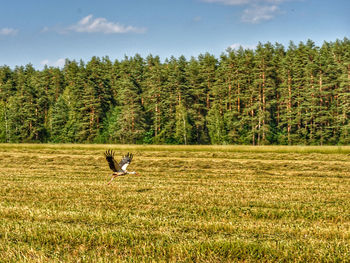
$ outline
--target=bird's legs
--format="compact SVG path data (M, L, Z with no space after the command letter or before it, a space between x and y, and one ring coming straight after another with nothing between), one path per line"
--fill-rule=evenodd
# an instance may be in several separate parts
M127 174L134 174L138 176L139 176L141 175L136 172L116 172L118 173L114 173L113 172L112 177L108 183L107 182L108 186L114 179L115 178L119 176L121 176Z
M113 173L112 176L111 180L106 184L109 185L114 179L115 178L119 176L126 174L122 172L116 172L118 173Z
M108 185L113 181L116 176L117 178L117 175L112 175L112 176L111 180L106 184Z

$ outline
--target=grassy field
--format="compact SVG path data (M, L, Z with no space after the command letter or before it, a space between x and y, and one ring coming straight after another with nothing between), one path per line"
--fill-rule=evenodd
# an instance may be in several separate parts
M350 262L350 147L286 147L278 146L260 147L238 146L146 146L0 144L0 262L208 262ZM107 187L111 173L102 153L109 148L115 149L118 157L129 151L133 152L135 157L128 170L140 172L141 176L131 175L117 178Z

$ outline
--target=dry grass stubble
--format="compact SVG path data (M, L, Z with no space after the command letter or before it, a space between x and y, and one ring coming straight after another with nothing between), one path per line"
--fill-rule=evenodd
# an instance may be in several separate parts
M190 262L194 261L221 262L243 261L248 262L264 261L295 262L315 261L320 262L346 262L350 257L350 166L349 147L302 148L256 147L163 146L73 145L20 145L2 144L0 150L0 258L6 262L63 262L159 261ZM131 150L135 157L130 169L138 171L142 176L126 176L117 178L110 186L105 185L109 179L110 172L102 153L106 148L114 148L119 156Z

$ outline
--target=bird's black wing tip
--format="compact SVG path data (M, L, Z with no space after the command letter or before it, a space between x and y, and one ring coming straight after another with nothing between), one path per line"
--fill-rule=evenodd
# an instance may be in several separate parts
M114 157L114 151L111 149L109 149L105 151L104 155L107 157Z

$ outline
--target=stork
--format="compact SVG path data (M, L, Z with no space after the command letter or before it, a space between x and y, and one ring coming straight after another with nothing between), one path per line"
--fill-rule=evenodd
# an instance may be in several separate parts
M111 170L113 171L112 177L108 184L109 185L115 177L122 176L128 174L134 174L138 175L139 174L134 171L132 172L127 171L127 168L128 166L131 162L133 158L133 154L132 153L128 153L124 156L123 157L119 163L118 165L117 161L114 158L114 151L112 150L107 150L104 154Z

